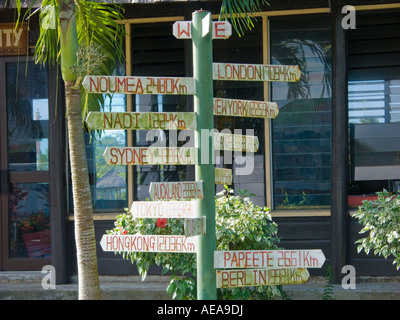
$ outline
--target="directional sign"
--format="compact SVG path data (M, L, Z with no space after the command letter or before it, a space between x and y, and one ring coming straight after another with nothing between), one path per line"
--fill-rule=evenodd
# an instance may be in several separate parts
M274 81L295 82L299 81L301 74L300 70L298 66L278 65L250 64L241 64L219 63L213 63L213 80L218 80L250 81Z
M89 112L86 121L91 130L149 130L153 129L170 130L175 130L196 129L196 116L194 113L182 112L145 112L141 113L135 112Z
M277 104L274 102L254 101L248 100L230 99L218 98L214 98L214 115L229 116L243 117L262 118L276 118L279 112Z
M288 268L284 269L245 269L217 270L217 288L224 288L256 286L273 285L278 285L297 284L304 283L308 280L309 276L308 270L304 268Z
M214 133L214 149L219 150L242 151L257 152L259 145L259 141L257 136L249 136L236 134L220 133Z
M106 75L98 76L89 75L84 78L82 85L89 93L111 93L134 94L162 94L185 95L195 94L195 82L194 78L176 77L145 77L123 76L104 76Z
M313 249L309 250L256 250L234 251L214 251L214 268L271 268L275 269L286 268L321 268L325 262L325 257L322 251L318 249Z
M200 199L204 199L203 192L203 185L202 181L189 181L185 182L151 182L149 190L151 200L179 200Z
M132 235L112 235L106 234L102 236L100 244L104 252L165 252L188 253L195 253L197 249L197 237L188 238L180 235L142 235L138 234Z
M212 21L212 33L213 31L212 38L215 39L225 39L231 36L232 30L231 24L227 21L216 21L218 22ZM181 39L191 39L192 35L191 30L191 21L176 21L173 25L173 34L176 38Z
M215 168L215 184L230 185L232 184L232 169L219 168Z
M183 147L110 147L106 147L103 156L107 165L157 165L163 164L168 165L193 165L198 163L198 155L197 148Z
M197 208L195 200L191 201L135 201L133 202L130 210L133 218L195 218L197 215Z
M184 233L186 237L190 237L202 234L206 234L206 217L204 216L200 217L185 219L184 224Z

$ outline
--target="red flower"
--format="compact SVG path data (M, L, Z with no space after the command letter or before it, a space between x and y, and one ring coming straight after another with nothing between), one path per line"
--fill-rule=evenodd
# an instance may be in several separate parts
M127 231L125 229L123 232L122 230L122 235L126 235L127 233Z
M167 219L165 218L158 218L157 221L156 225L158 226L156 227L165 228L167 224Z

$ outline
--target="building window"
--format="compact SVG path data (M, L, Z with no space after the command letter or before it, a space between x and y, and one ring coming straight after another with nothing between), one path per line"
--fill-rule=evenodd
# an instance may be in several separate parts
M399 73L400 37L397 31L400 25L399 11L394 10L372 14L364 13L357 16L357 28L348 32L348 104L349 138L349 206L355 208L362 204L362 200L374 200L377 192L385 189L391 192L398 192L400 188L400 80Z
M266 206L265 185L265 150L264 119L260 118L224 116L214 116L214 127L220 132L253 136L257 136L259 143L259 147L257 152L252 152L248 151L238 152L216 151L216 167L221 167L233 169L233 188L236 190L245 190L254 195L251 199L254 204L260 206ZM213 62L221 63L263 64L262 29L262 22L255 25L254 29L243 37L239 37L235 31L227 40L217 40L213 41ZM214 97L219 98L258 101L263 101L263 83L256 81L219 81L214 81ZM218 184L215 190L219 191L224 187Z
M271 64L298 65L302 73L299 83L277 82L271 82L271 100L277 102L279 109L279 114L272 122L272 162L273 184L273 209L318 209L330 207L331 171L331 43L329 20L328 16L306 16L270 18L270 42Z

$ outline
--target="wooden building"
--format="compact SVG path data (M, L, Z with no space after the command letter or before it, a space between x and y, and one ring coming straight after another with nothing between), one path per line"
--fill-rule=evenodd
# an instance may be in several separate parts
M357 252L355 242L362 227L351 217L362 200L385 188L398 193L400 183L400 2L380 0L353 0L354 17L345 1L325 0L284 1L272 0L256 16L258 21L253 30L240 37L234 33L229 39L213 41L214 62L254 64L270 64L299 65L303 78L297 83L273 82L240 82L214 81L215 97L278 102L279 114L274 120L268 119L215 116L217 129L252 129L259 140L260 146L246 174L234 175L233 189L245 188L256 195L253 200L257 205L268 206L278 226L281 246L287 249L322 249L327 259L325 264L334 267L336 281L340 282L342 265L353 265L358 276L397 276L397 272L391 261ZM15 270L40 270L46 263L56 266L58 283L67 282L70 275L76 273L73 230L73 213L66 139L62 79L54 66L41 67L31 62L32 49L38 36L37 20L31 20L29 29L14 30L15 9L0 6L0 239L0 271ZM174 21L191 20L192 12L201 8L213 12L213 18L218 19L221 1L172 1L145 3L125 3L126 51L127 62L116 69L116 74L144 76L192 76L191 40L176 39L171 32ZM107 167L101 157L106 145L135 146L150 145L146 131L129 132L120 130L106 133L91 142L88 135L87 149L97 240L113 226L114 218L134 201L147 199L150 181L194 180L193 166L167 166ZM193 111L193 98L189 96L130 95L116 94L110 102L114 111ZM98 245L99 274L136 274L136 267L112 253L104 253ZM170 131L168 143L176 142L178 137ZM325 269L314 269L309 272L316 275L324 274ZM151 273L160 273L160 268L153 267ZM232 163L231 168L242 169L239 164Z

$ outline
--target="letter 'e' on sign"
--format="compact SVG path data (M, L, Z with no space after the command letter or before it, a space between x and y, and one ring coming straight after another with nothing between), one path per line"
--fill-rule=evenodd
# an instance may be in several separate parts
M28 46L27 43L27 25L25 24L19 23L16 29L14 23L0 23L0 56L22 55L26 55Z
M232 29L231 24L227 21L212 21L212 39L225 39L230 37L232 33ZM176 21L173 25L173 34L176 38L181 39L191 39L191 21Z

